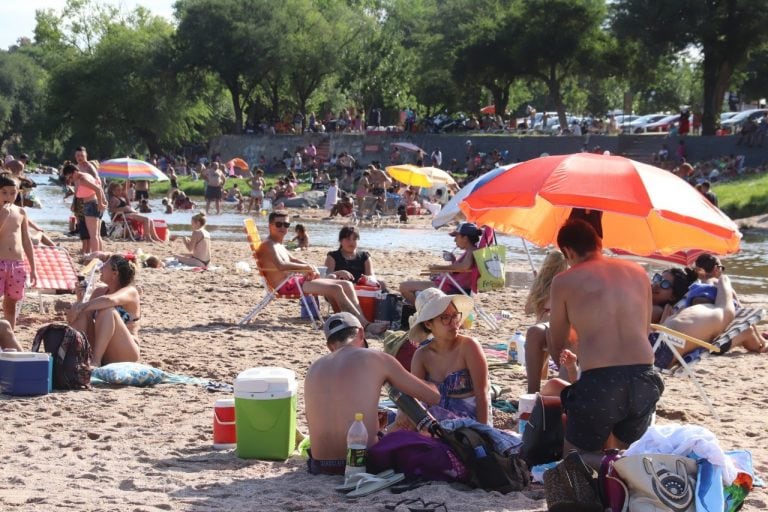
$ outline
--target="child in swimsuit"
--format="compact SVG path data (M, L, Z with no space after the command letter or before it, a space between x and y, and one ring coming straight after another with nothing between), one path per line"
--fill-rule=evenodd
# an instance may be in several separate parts
M297 224L295 227L295 237L291 241L297 243L297 248L305 250L308 248L309 242L306 230L303 224Z
M211 260L211 245L210 234L205 228L207 220L206 216L204 212L200 212L192 217L191 224L193 230L191 237L183 237L182 240L186 248L191 253L174 256L183 265L195 267L207 267ZM171 240L179 238L172 235Z

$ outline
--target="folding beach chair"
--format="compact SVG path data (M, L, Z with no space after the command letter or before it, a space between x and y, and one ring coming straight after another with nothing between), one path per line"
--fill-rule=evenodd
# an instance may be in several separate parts
M78 282L76 265L68 252L62 248L37 245L33 247L38 279L34 289L39 300L39 307L41 312L45 312L44 294L75 293ZM17 307L17 315L21 305L21 300ZM28 263L25 259L25 265L29 273ZM28 298L35 294L27 293Z
M141 228L140 224L134 222L130 220L121 213L118 213L113 216L107 230L108 238L115 240L127 240L136 241L141 238L142 233L137 228Z
M262 278L267 293L247 315L237 323L243 325L248 323L274 299L284 299L299 300L309 315L314 327L317 321L321 327L324 320L316 304L312 304L315 300L313 295L305 294L299 284L295 288L299 291L298 295L287 295L281 294L277 291L291 280L296 280L300 278L302 274L291 274L282 281L275 287L271 287L262 270L258 265L257 250L261 244L261 240L254 221L251 217L244 219L244 227L257 268Z
M664 344L671 352L677 364L672 368L657 368L661 373L673 375L682 372L689 378L716 419L721 420L703 387L694 374L693 366L706 354L713 353L720 353L730 348L730 344L734 338L761 320L766 312L760 308L742 308L736 311L735 317L722 333L710 343L698 339L658 324L651 324L651 328L659 334L653 346L654 354ZM683 355L679 351L685 347L686 341L698 346L695 350Z
M472 282L471 294L458 284L451 272L444 272L440 273L440 280L438 286L439 289L443 289L446 281L450 282L454 288L470 298L473 295L477 296L480 290L478 288L478 281L480 277L480 273L476 263L473 261L472 268L466 271L471 273L471 284ZM493 316L485 312L479 304L476 296L474 301L474 309L477 316L491 329L495 331L499 329L498 323ZM482 226L483 233L478 244L478 250L492 245L496 245L494 230L487 226Z

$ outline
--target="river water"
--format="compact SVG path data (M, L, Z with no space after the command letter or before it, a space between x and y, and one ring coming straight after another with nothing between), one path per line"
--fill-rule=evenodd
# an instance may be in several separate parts
M732 279L737 292L744 294L768 294L768 237L746 235L743 240L740 253L723 258L723 263ZM408 247L431 251L438 255L444 250L454 248L452 241L448 238L446 229L440 230L393 226L374 227L364 225L360 227L361 233L360 248L368 250L391 250ZM29 217L44 229L61 232L68 232L71 198L64 200L61 188L50 184L48 176L34 174L32 178L38 185L34 193L43 205L42 209L28 208ZM211 215L208 220L208 229L214 239L244 240L242 224L245 214L230 213L231 205L227 205L228 212L218 215ZM338 243L339 224L318 221L300 220L306 225L312 244L320 246L335 247ZM497 241L507 247L507 260L528 265L528 259L522 239L499 234ZM190 233L190 217L196 211L188 210L167 215L153 212L152 217L165 219L171 232ZM546 251L527 243L535 267L539 265ZM150 199L150 204L154 212L162 212L161 198ZM258 226L266 230L266 217L257 215L256 220Z

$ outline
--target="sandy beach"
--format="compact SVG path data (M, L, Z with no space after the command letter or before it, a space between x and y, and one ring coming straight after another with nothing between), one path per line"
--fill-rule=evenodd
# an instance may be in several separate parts
M446 503L448 511L515 510L546 511L542 485L511 495L458 489L439 482L397 496L385 491L352 501L332 489L342 478L307 474L304 459L295 454L286 463L239 459L232 451L212 451L213 401L231 396L192 385L165 384L147 388L96 386L87 391L56 392L43 397L17 398L0 395L0 465L0 511L74 510L79 511L187 511L384 510L383 504L411 497ZM298 376L298 426L306 432L303 402L303 378L310 363L327 350L321 333L300 317L298 302L275 301L250 324L239 328L236 322L248 312L264 292L257 274L236 271L236 261L252 262L245 238L241 241L213 241L215 271L141 270L138 281L142 291L141 362L173 373L231 383L240 371L258 366L278 366L293 369ZM768 355L756 355L737 349L723 357L707 357L695 367L723 419L715 421L689 381L682 377L665 377L667 388L658 408L658 423L680 422L705 426L716 434L724 449L750 449L757 473L768 477L768 416L763 413L768 403L765 376L768 371ZM521 312L528 289L518 286L480 295L480 302L487 311L512 313L502 321L502 330L495 334L479 322L471 332L484 344L498 343L533 322ZM377 275L392 286L414 276L438 257L425 250L403 249L390 252L378 251L372 254ZM41 314L35 298L25 303L16 333L24 348L30 347L35 331L46 322L63 319L63 312L74 295L46 296L51 313ZM525 376L522 367L503 364L501 359L490 357L492 383L503 386L505 399L516 400L524 391ZM107 250L122 251L137 248L164 258L182 249L181 244L155 245L107 241ZM749 496L744 510L768 509L768 492L757 488ZM299 256L321 266L328 247L313 247ZM749 306L767 306L766 295L740 297ZM74 253L80 243L61 236L57 240ZM503 426L514 428L514 424L502 415ZM516 269L522 276L529 270L522 267ZM452 244L446 235L446 250Z

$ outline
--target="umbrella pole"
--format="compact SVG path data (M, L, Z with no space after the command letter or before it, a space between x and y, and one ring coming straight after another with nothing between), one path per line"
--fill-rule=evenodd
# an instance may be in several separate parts
M530 265L534 276L534 278L537 274L530 252L525 239L521 237L521 240L523 244Z

